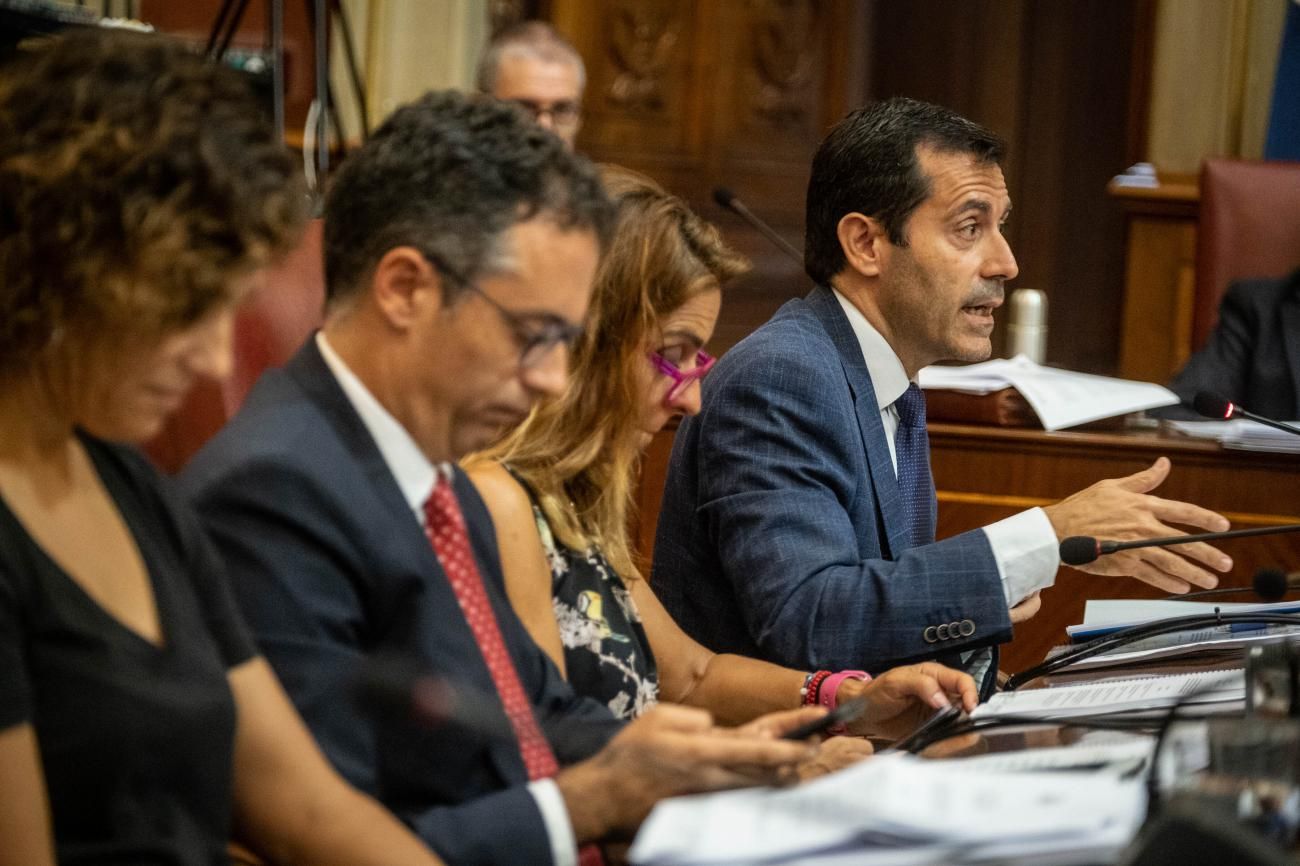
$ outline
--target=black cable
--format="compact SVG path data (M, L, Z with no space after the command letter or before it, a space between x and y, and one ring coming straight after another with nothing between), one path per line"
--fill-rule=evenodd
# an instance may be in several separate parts
M1237 624L1269 624L1300 625L1300 615L1264 612L1236 613L1222 613L1216 608L1215 614L1201 614L1166 619L1134 626L1096 639L1011 676L1003 687L1003 691L1013 691L1037 678L1056 672L1077 662L1143 639L1190 629Z
M205 56L212 57L214 49L221 35L224 31L226 20L232 10L236 0L222 0L222 5L218 11L218 14L208 38L204 51Z
M350 82L359 109L362 140L367 140L370 135L367 100L355 53L353 35L349 20L341 0L330 0L337 18L345 55ZM340 126L340 139L343 137Z
M216 50L214 59L219 59L223 57L228 49L238 29L248 5L249 0L238 0L238 5L236 8L231 21L221 41Z
M340 159L347 154L345 130L338 109L338 104L331 81L327 86L329 115L332 120L336 143ZM330 126L327 121L326 132Z
M1139 714L1149 712L1145 710L1135 710L1103 717L1095 716L1045 718L1035 716L995 715L978 718L963 717L948 726L930 731L928 736L922 737L907 745L906 751L918 753L938 742L967 734L984 732L1001 728L1020 727L1076 727L1103 730L1136 731L1150 730L1158 724L1151 716Z
M323 190L330 163L328 140L330 103L329 88L328 43L328 16L326 0L304 0L307 10L310 33L313 41L316 99L318 105L316 137L316 174L318 191Z

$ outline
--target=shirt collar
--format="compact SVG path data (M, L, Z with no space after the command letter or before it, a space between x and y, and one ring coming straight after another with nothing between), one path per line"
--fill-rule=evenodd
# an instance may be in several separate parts
M422 515L425 502L440 479L449 479L451 474L450 464L434 464L430 462L405 429L383 406L333 349L323 331L318 331L315 337L317 348L355 411L374 440L383 459L409 505L418 515Z
M871 324L858 308L836 289L832 289L844 311L853 331L858 340L877 400L881 412L899 399L907 389L910 383L901 361L883 336Z

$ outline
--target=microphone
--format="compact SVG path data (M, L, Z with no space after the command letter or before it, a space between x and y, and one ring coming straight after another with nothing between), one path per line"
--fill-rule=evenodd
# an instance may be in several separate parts
M1124 550L1163 546L1171 546L1204 541L1215 541L1224 539L1286 533L1300 531L1300 524L1287 525L1169 537L1125 542L1100 540L1089 536L1071 536L1062 541L1059 548L1059 555L1064 564L1075 566L1091 563L1101 556Z
M1293 425L1267 418L1248 411L1231 401L1226 400L1215 394L1199 390L1192 400L1192 408L1199 414L1206 417L1224 420L1240 417L1246 418L1282 431L1300 435L1300 429Z
M429 672L426 664L418 659L386 652L374 657L362 664L352 682L351 696L362 711L385 721L403 723L427 730L453 726L479 742L518 744L518 736L497 694ZM600 750L624 723L610 715L600 717L585 712L578 717L540 715L535 719L560 760L589 756Z
M803 255L784 238L765 222L752 212L730 189L723 187L718 187L713 190L714 201L720 206L738 215L794 260L801 268L804 266Z
M1256 573L1253 579L1253 588L1256 594L1265 600L1271 602L1280 600L1288 592L1300 589L1300 572L1283 573L1280 569L1261 568Z
M425 667L415 660L390 655L376 657L363 664L353 682L352 698L364 712L384 719L407 722L426 729L455 726L481 739L507 742L514 740L515 734L497 696L487 694L429 673Z
M1237 593L1252 592L1265 602L1275 602L1281 600L1287 592L1300 588L1300 572L1287 575L1278 569L1262 568L1255 573L1250 587L1238 587L1220 588L1166 596L1168 600L1188 601Z

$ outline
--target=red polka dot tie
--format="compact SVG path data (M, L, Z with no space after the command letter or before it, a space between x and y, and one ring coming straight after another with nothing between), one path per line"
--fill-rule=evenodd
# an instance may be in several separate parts
M549 778L558 773L558 764L549 743L542 734L502 635L470 546L463 516L451 484L440 480L424 504L425 531L448 578L463 614L474 636L515 734L523 761L530 780ZM579 853L580 866L603 866L603 858L595 845L583 845Z
M443 481L436 484L425 505L425 530L441 563L482 654L519 744L522 757L530 780L549 778L558 771L558 765L549 744L541 732L501 633L470 546L463 516L450 483Z

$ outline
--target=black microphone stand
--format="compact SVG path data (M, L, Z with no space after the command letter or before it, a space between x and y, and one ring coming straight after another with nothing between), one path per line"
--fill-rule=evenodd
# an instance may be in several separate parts
M1265 612L1223 613L1217 609L1214 613L1171 618L1130 627L1096 639L1011 676L1003 687L1003 691L1013 691L1037 678L1055 673L1080 661L1146 638L1192 629L1238 624L1275 624L1300 626L1300 615Z

